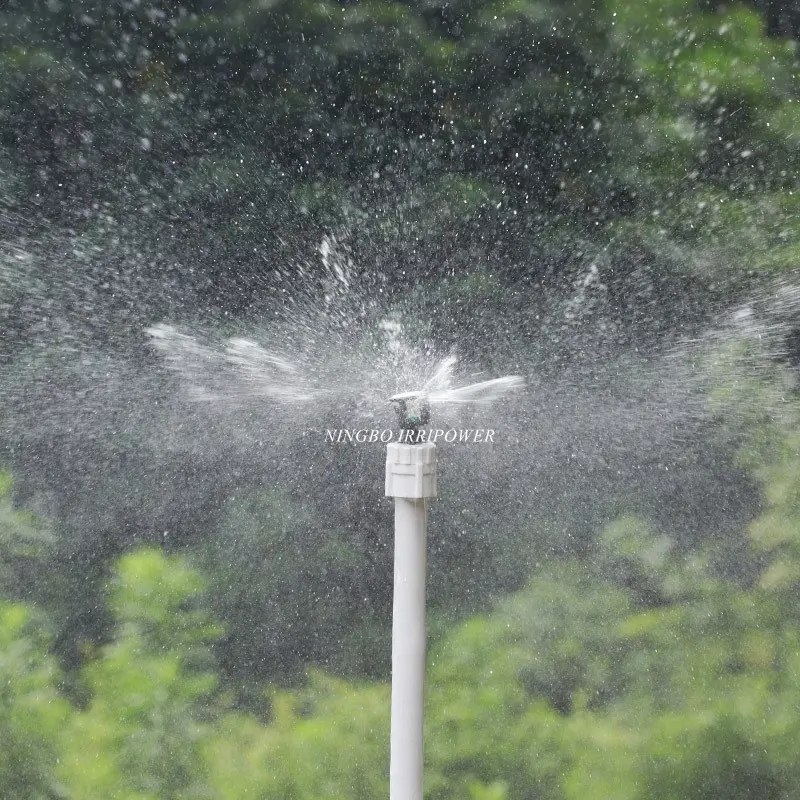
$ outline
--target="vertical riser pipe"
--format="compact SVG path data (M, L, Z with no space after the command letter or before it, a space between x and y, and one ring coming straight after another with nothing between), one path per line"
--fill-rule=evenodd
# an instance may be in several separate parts
M425 595L426 591L427 510L428 499L437 495L436 446L430 443L415 445L392 442L387 447L385 496L394 497L395 507L394 594L392 650L392 681L390 759L390 800L422 800L423 772L423 707L426 649Z
M392 650L391 739L390 770L390 800L422 800L423 760L423 707L426 649L425 596L426 571L427 501L395 498L394 592Z

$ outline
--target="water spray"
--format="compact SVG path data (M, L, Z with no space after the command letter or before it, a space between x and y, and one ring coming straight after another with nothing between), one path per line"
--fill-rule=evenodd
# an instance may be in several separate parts
M385 496L394 498L395 512L390 759L390 800L422 800L423 772L423 703L426 651L426 559L428 503L437 496L437 446L426 440L434 406L446 418L454 406L485 406L524 386L523 377L514 374L454 387L453 378L456 356L442 358L418 389L391 395L400 434L386 446ZM167 364L182 376L193 397L233 408L262 405L265 400L291 409L295 416L303 407L316 417L319 402L328 399L340 406L355 386L362 387L362 398L387 397L386 378L397 379L372 365L367 369L341 375L341 362L319 357L296 361L287 356L283 341L274 342L271 348L243 338L230 339L224 346L207 345L194 337L179 333L173 326L162 324L148 329L154 344L166 356ZM423 354L394 339L392 357L401 353L409 375L425 369ZM387 322L385 328L397 332L397 324ZM325 371L331 363L336 369Z

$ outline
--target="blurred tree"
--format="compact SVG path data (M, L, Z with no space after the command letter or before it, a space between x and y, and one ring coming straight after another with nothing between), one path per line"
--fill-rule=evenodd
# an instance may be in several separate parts
M167 558L159 552L145 549L128 554L118 561L108 599L116 624L114 640L93 654L82 673L92 697L85 709L76 712L62 732L59 774L74 798L162 798L171 800L215 797L208 785L201 750L211 734L215 705L213 698L217 683L208 649L222 632L199 603L205 582L178 557Z
M11 497L12 479L8 473L0 472L0 597L7 599L22 599L42 592L42 565L47 556L52 554L54 537L44 524L31 513L14 508Z
M232 715L221 720L216 737L208 743L206 751L211 766L212 782L221 800L234 800L254 795L267 800L326 798L366 800L388 795L388 720L389 694L385 687L350 685L313 672L307 687L298 693L276 692L271 696L272 716L269 726L263 727L246 715Z
M631 590L616 588L576 560L550 564L536 573L527 588L502 602L493 613L461 623L431 649L426 700L426 796L438 800L521 800L532 797L630 800L735 797L796 798L800 777L797 759L800 647L796 610L781 585L763 581L751 588L712 578L694 557L657 556L659 539L629 518L609 528L602 545L605 558L647 564L655 572L637 578ZM15 797L214 798L232 800L251 796L305 800L379 797L387 792L389 691L386 685L349 684L312 671L303 689L268 691L269 711L264 721L244 712L222 712L207 648L221 635L201 603L204 581L182 559L143 549L118 560L108 600L117 623L115 641L90 654L83 672L92 696L85 708L73 712L55 689L57 677L42 640L31 633L32 614L22 606L6 605L0 612L2 700L0 773ZM663 593L655 606L640 585L672 586L670 575L680 575L681 592Z
M215 612L226 626L222 663L230 677L245 683L292 676L312 662L348 673L369 672L379 653L386 654L386 641L378 643L370 632L370 619L376 629L385 632L388 616L382 613L376 620L371 604L385 600L385 593L379 598L364 598L360 573L366 571L366 554L357 551L340 532L316 524L311 508L276 490L249 494L232 502L217 534L206 542L199 559L210 579ZM377 645L377 652L366 653L370 644Z
M74 218L81 204L125 197L132 203L161 207L168 199L156 190L163 180L174 182L179 194L207 209L220 202L245 213L259 183L301 187L312 202L333 184L357 201L406 187L424 176L451 188L437 202L459 201L459 184L468 196L486 180L534 203L547 199L563 175L582 182L589 162L605 152L595 121L608 105L609 78L604 25L588 0L511 4L406 2L245 4L222 0L206 3L19 3L12 1L5 9L7 146L17 149L32 192L48 208Z
M635 157L610 160L616 175L638 188L639 210L629 229L633 236L679 248L681 260L692 259L702 271L712 270L720 277L731 276L731 267L780 269L798 267L798 230L795 203L800 149L790 131L796 129L798 52L795 40L768 38L758 12L739 4L725 4L713 11L700 11L692 1L676 0L666 3L632 3L622 0L608 4L613 18L613 38L624 51L636 81L615 119L615 142Z
M58 799L70 797L56 778L60 733L72 718L69 704L58 694L59 675L55 661L48 652L49 642L43 617L24 605L0 601L0 786L5 797L26 800Z

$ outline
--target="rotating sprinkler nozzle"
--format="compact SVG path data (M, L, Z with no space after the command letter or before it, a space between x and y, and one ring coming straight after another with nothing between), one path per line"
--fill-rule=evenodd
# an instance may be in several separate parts
M426 394L418 391L412 391L394 395L389 399L394 404L401 430L408 430L416 434L422 426L427 425L430 421L430 404ZM415 441L417 437L412 437L409 441Z

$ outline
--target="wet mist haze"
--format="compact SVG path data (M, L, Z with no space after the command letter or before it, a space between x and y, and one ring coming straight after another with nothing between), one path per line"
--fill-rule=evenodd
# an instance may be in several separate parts
M141 252L134 258L131 243L115 240L87 251L76 236L21 243L7 253L2 277L18 302L9 305L8 367L2 381L7 459L15 474L17 499L57 521L59 557L76 560L76 569L101 578L109 556L145 542L190 551L214 539L236 499L271 487L312 510L293 546L311 553L330 534L361 555L347 573L347 590L387 622L391 592L390 505L383 497L383 446L326 443L325 429L394 427L390 395L418 387L452 356L455 386L513 373L524 377L525 387L488 404L434 405L432 427L492 428L495 444L440 444L441 496L431 511L432 602L469 614L519 586L535 563L554 553L586 551L596 532L624 510L637 512L686 545L718 532L741 530L759 502L753 485L715 441L702 364L722 341L757 339L761 360L745 364L750 372L766 371L780 353L767 351L788 334L787 322L766 304L746 316L717 290L692 281L668 293L640 266L623 286L605 249L580 254L572 266L521 262L466 237L468 256L442 254L435 243L394 243L395 274L386 270L380 249L363 265L367 246L352 229L323 234L308 254L262 266L248 277L250 313L234 315L222 291L208 314L196 288L157 274L160 255L139 221ZM320 588L313 581L293 587L295 595L315 597ZM418 272L424 246L431 248L430 269ZM314 651L319 658L338 646L328 640ZM416 270L402 267L404 249ZM176 274L194 271L176 261ZM249 547L234 536L229 547ZM86 622L91 636L100 620Z
M0 684L9 687L0 718L0 785L15 798L206 797L223 800L386 796L394 508L384 494L385 444L326 441L326 430L399 430L392 395L421 390L431 403L430 429L492 429L491 443L438 442L439 495L429 508L426 798L432 800L795 797L798 686L800 273L800 94L796 3L623 0L234 2L230 0L8 0L0 14Z

